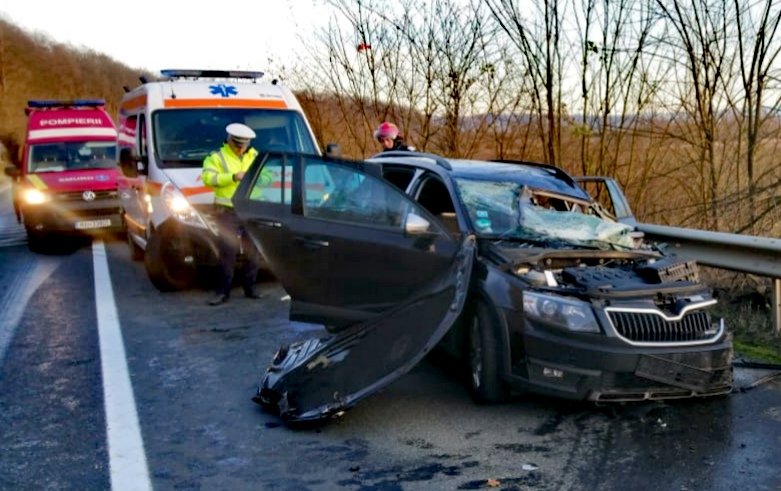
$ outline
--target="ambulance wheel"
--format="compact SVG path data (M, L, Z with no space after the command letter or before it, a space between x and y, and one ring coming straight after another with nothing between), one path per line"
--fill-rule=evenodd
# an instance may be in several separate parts
M144 261L148 276L153 285L161 292L182 290L191 286L195 279L196 271L193 265L185 263L184 258L188 256L181 241L173 237L167 238L159 233L153 233L148 242L144 257Z

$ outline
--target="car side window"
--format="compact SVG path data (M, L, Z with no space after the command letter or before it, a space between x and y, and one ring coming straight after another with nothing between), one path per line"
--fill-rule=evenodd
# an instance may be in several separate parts
M439 220L449 232L456 234L460 231L456 214L454 203L446 186L441 179L433 175L428 175L423 178L416 194L416 201Z
M368 225L401 228L410 209L409 203L404 199L402 193L381 180L347 165L315 159L305 159L304 164L304 216L314 218Z
M250 191L249 198L252 201L281 204L290 204L291 198L292 168L282 155L270 155L263 164L253 183Z
M382 170L383 178L390 182L402 191L406 191L415 174L415 169L407 166L402 166L384 165Z

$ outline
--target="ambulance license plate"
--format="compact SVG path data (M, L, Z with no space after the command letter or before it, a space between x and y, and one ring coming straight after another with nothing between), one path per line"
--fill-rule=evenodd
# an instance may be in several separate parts
M96 220L79 221L75 223L75 228L79 230L100 228L109 227L111 226L111 219L99 219Z

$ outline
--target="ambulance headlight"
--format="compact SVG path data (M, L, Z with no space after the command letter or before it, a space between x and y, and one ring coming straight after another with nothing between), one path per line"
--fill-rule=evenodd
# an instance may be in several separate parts
M51 199L49 195L37 189L28 189L24 191L23 196L24 202L30 205L36 205L41 204L47 202Z
M170 183L166 183L162 189L161 194L163 202L171 214L171 215L184 224L201 228L207 229L207 226L200 214L195 210L187 199L183 196L181 192Z

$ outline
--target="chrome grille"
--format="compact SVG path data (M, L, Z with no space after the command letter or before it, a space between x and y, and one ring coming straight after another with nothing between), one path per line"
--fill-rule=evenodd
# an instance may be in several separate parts
M619 335L633 344L677 344L682 345L699 344L716 339L721 333L722 329L712 325L709 313L702 310L688 312L678 318L668 318L658 311L640 310L606 309L609 318L614 328Z
M64 192L55 194L56 199L62 201L84 201L83 194L84 191L78 191L74 192ZM95 194L95 201L100 200L113 199L117 199L118 195L117 190L104 190L102 191L93 191Z

